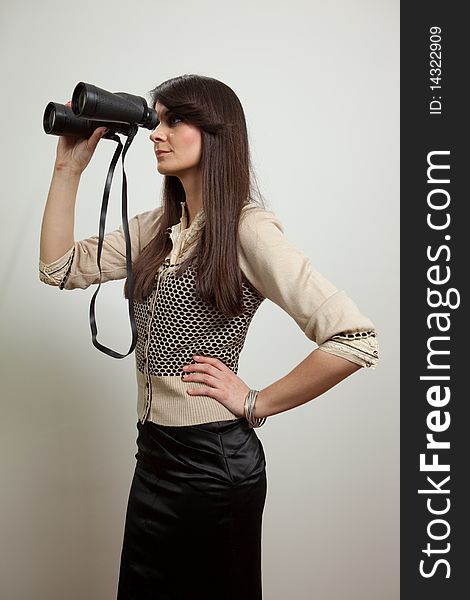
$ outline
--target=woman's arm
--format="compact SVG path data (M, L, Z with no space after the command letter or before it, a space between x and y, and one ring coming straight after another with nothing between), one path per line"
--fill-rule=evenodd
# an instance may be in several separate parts
M40 261L44 264L52 263L63 257L74 245L74 223L76 199L81 175L89 163L95 151L99 141L106 130L105 126L97 129L87 138L80 138L65 136L59 136L57 141L56 154L53 174L43 216L40 241ZM71 106L70 99L66 105Z
M288 313L296 322L308 338L316 343L318 347L287 375L259 392L254 407L254 417L270 416L290 409L314 399L362 367L375 369L379 358L379 350L376 330L372 321L362 313L352 299L314 268L307 255L294 246L285 236L283 226L274 213L255 206L246 208L240 223L240 267L252 286Z
M345 291L339 289L313 266L308 256L293 245L285 236L282 223L272 212L253 205L244 208L239 228L240 242L240 251L239 256L240 266L246 278L259 293L279 306L292 317L307 337L316 343L322 351L346 359L363 367L375 369L379 357L377 334L373 322L360 311L358 307Z
M106 133L107 127L99 127L87 138L59 136L52 179L43 216L40 241L39 272L39 280L46 284L69 290L78 288L85 289L91 285L125 278L127 274L126 240L122 226L104 235L99 270L97 262L99 239L97 235L78 241L74 240L75 205L81 175L89 163L101 138ZM156 224L161 214L162 206L133 216L128 223L131 246L131 259L135 260L143 248L156 233ZM71 100L66 105L71 107Z
M260 391L257 397L254 408L254 417L267 417L296 407L316 398L362 367L344 358L322 351L319 347L313 351L287 375Z
M64 255L74 244L74 228L75 206L81 173L72 169L62 168L55 166L53 173L42 221L40 241L40 260L44 263L51 263Z

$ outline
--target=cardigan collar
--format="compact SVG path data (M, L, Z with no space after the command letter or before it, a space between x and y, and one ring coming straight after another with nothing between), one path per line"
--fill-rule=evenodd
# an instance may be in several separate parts
M183 232L187 235L195 233L204 225L205 221L205 216L204 209L205 208L201 207L194 217L189 227L188 226L189 216L186 201L180 201L181 209L181 216L179 222L169 227L170 235L172 234L179 235L179 233Z
M205 216L204 209L202 206L198 211L194 217L192 222L189 227L189 230L199 229L205 221ZM187 206L186 201L180 202L182 211L182 215L180 221L181 232L188 228L187 224L189 220L189 214Z
M175 261L177 256L179 256L187 251L193 244L198 236L200 231L203 227L205 222L205 215L203 207L201 207L194 217L189 227L187 225L189 218L186 201L180 202L182 213L182 215L179 222L169 227L169 232L173 247L171 254L171 262Z

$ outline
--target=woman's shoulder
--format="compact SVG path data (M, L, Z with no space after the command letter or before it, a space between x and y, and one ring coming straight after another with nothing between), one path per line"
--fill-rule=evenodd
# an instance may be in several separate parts
M247 239L276 235L284 232L284 228L279 218L273 211L254 203L250 203L243 206L240 217L239 228L240 238L242 242Z
M241 214L241 218L259 218L263 216L275 216L273 211L261 206L254 202L249 202L242 206Z

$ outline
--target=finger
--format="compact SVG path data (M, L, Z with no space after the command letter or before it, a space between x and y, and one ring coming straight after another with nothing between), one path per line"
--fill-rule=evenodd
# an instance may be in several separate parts
M221 393L215 388L204 386L199 386L195 388L188 388L185 392L189 395L195 395L208 396L220 402L222 397Z
M209 357L205 356L195 355L193 357L196 362L206 363L212 365L219 370L224 371L226 371L228 368L223 362L218 359L214 357Z
M221 377L222 371L215 366L207 363L192 363L184 366L187 367L182 371L186 373L195 372L206 373L215 377Z
M91 134L87 140L87 144L88 148L91 152L94 152L102 136L102 131L101 133L100 129L95 129L92 134Z
M198 382L215 387L221 381L212 375L205 373L193 373L191 374L187 374L183 377L183 381L192 382Z

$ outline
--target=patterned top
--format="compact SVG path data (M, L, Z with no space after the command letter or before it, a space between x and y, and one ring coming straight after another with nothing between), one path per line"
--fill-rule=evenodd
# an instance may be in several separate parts
M217 400L205 395L186 394L188 387L196 388L204 384L197 382L184 382L181 378L183 365L192 363L194 354L216 357L237 374L240 353L243 347L251 320L264 299L268 298L288 313L295 321L307 337L318 345L319 349L347 359L363 367L375 368L379 358L377 336L374 325L347 295L314 269L307 256L288 241L281 223L274 213L251 203L243 207L239 224L239 263L243 276L243 313L231 319L195 295L196 266L192 265L178 278L173 274L197 242L205 221L204 208L200 209L189 226L186 203L182 201L180 221L168 229L173 246L156 275L153 291L142 303L134 301L134 311L138 335L135 351L137 387L137 413L141 423L147 419L163 425L188 425L221 420L232 420L238 418ZM97 262L98 235L74 242L74 246L54 262L46 264L39 260L39 280L47 284L68 290L87 287L100 283ZM124 231L121 227L105 235L101 254L102 282L127 278ZM154 236L163 207L159 207L134 216L129 222L132 257L136 257Z

